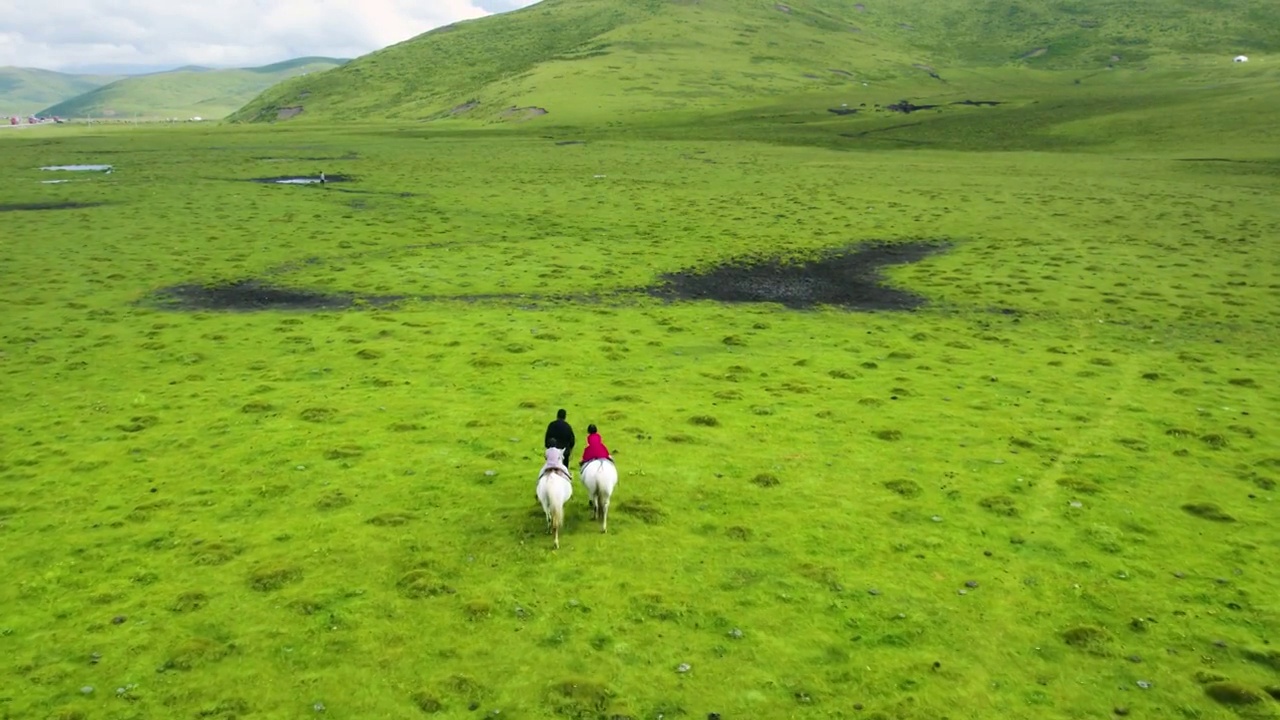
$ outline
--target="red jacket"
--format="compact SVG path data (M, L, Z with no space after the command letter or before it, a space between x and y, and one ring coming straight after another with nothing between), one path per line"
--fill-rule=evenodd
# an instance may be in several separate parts
M599 434L594 433L587 436L587 444L582 457L583 464L596 459L609 459L610 455Z

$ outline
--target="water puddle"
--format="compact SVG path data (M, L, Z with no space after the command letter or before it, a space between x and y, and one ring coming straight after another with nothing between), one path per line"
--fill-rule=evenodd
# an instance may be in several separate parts
M85 172L104 172L113 170L113 166L108 164L72 164L70 165L62 165L44 166L38 169L49 171L62 171Z

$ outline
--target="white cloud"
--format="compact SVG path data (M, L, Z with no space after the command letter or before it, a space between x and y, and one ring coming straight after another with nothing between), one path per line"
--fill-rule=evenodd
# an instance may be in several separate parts
M308 55L355 57L447 24L533 4L537 0L0 0L0 64L58 70L110 65L175 66L191 64L211 66L255 66Z

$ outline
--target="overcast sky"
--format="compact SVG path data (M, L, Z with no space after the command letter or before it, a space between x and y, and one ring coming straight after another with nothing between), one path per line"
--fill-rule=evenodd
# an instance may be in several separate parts
M312 55L353 58L446 24L531 5L537 0L0 0L0 66L32 67L71 72L145 72L191 64L216 67L244 67L268 64L296 57Z

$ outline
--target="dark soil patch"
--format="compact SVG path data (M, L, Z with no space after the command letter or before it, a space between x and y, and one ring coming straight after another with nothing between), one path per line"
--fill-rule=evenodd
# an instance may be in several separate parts
M856 114L860 111L855 108L842 107L840 108L829 108L828 112L838 115L843 116Z
M812 260L791 262L776 258L750 258L722 265L703 271L687 271L665 275L659 284L650 289L651 295L672 299L697 300L716 300L724 302L774 302L794 309L830 305L860 310L908 310L921 306L926 300L911 293L882 285L878 270L884 266L916 262L947 247L940 243L912 242L875 244L837 251Z
M0 212L29 211L56 210L89 208L105 205L105 203L96 202L92 203L72 202L37 202L33 203L22 203L0 204Z
M950 103L953 105L982 106L997 106L1005 103L1001 101L981 101L966 100Z
M919 111L937 108L939 105L916 105L908 100L902 100L896 103L885 106L886 110L908 114Z
M191 284L174 286L160 290L152 296L164 309L183 310L234 310L246 311L269 310L305 310L338 309L352 307L358 300L370 304L384 304L404 298L396 297L359 298L349 294L330 294L275 287L253 280L243 280L219 284Z

